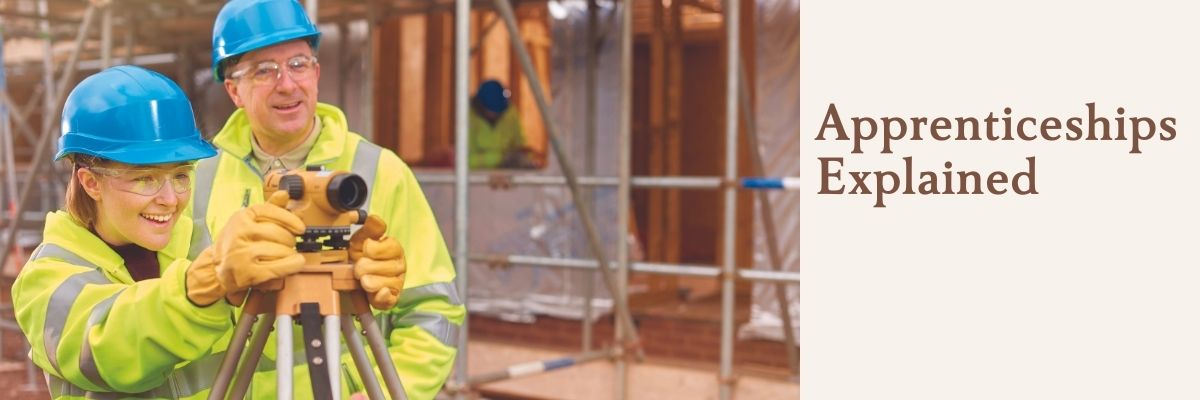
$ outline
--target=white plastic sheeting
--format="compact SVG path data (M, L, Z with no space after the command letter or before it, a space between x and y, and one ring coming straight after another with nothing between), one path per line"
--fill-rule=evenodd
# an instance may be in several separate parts
M759 152L763 158L766 176L798 176L800 168L799 73L799 0L757 0L756 21L756 123ZM800 193L796 191L774 191L769 193L769 202L773 210L778 246L784 271L799 272L799 207ZM776 283L755 283L753 291L750 321L739 328L739 337L784 340L782 313L775 291ZM755 209L754 265L756 269L770 270L770 259L760 209L756 200ZM787 297L798 346L799 328L799 284L787 284Z
M484 253L594 259L570 194L566 186L520 186L507 190L493 190L485 186L472 186L470 190L469 227L470 254ZM616 176L618 105L618 90L597 90L595 146L588 146L585 134L587 2L582 0L549 1L550 29L554 45L551 54L550 95L553 119L558 126L564 148L575 171L580 175ZM515 266L490 266L483 263L471 263L469 270L468 312L495 316L508 321L533 322L538 314L573 319L583 319L584 288L589 274L595 292L593 318L611 311L611 297L599 273L555 268ZM619 88L619 21L620 5L601 0L598 27L604 39L598 49L597 88ZM614 258L618 238L615 187L591 188L593 218L610 260ZM449 185L423 185L448 242L454 237L453 187ZM548 167L535 173L553 176L563 175L551 151ZM595 160L593 170L587 160ZM532 171L513 171L524 175Z

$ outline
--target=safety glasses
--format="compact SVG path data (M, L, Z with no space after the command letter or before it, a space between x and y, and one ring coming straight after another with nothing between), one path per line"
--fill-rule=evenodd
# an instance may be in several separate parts
M286 70L291 78L296 81L306 81L314 77L318 63L316 57L304 55L294 57L286 61L284 67L273 61L265 61L234 71L229 75L229 79L238 80L246 77L254 86L273 85L282 77L283 70Z
M156 168L152 169L146 168L121 169L92 166L86 168L99 175L108 177L111 184L115 189L145 196L155 196L168 181L173 191L178 194L188 193L191 189L191 182L195 167L189 164L168 169Z

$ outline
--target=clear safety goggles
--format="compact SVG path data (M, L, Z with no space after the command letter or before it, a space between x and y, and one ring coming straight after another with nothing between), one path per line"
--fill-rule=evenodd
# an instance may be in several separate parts
M235 80L247 77L254 86L273 85L282 77L283 70L287 71L293 81L306 81L313 78L318 64L316 56L295 56L285 62L284 68L274 61L265 61L231 72L229 78Z
M85 167L93 172L110 178L109 181L115 189L145 196L155 196L168 181L174 193L183 194L190 192L194 168L193 164L188 164L168 169L156 168L135 168L129 169L109 168L93 166Z

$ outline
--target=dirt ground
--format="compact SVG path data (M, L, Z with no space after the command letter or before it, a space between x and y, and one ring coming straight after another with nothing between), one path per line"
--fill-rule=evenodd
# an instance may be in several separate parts
M601 400L614 398L614 365L607 361L599 361L531 376L485 385L481 391L484 395L502 398ZM716 364L695 363L683 364L662 360L649 360L629 367L627 399L718 399L718 371ZM471 375L500 370L517 363L564 357L563 352L482 341L472 341L469 346L469 367ZM790 378L759 375L741 371L735 390L734 399L799 399L799 384Z

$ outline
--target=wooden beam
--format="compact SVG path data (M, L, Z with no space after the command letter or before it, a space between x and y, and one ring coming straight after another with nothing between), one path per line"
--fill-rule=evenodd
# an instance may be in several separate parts
M453 58L453 15L446 12L428 13L426 44L426 63L425 78L427 82L425 116L425 148L427 153L452 151L453 140L453 95L454 83L452 74Z
M684 43L682 39L683 30L682 19L682 8L680 2L672 2L664 16L666 23L663 32L663 44L665 71L665 78L663 82L665 118L663 132L666 143L665 163L668 175L675 176L683 175L683 163L682 158L684 142L682 137L683 81L684 76L683 59ZM672 263L681 261L683 230L683 213L682 190L669 188L666 192L667 228L667 260Z
M650 1L650 12L649 59L649 89L647 129L646 133L649 137L648 174L654 176L668 175L665 166L666 143L663 136L664 104L663 82L665 78L665 72L662 30L664 14L662 1ZM666 253L666 201L665 191L656 190L649 193L647 197L647 256L654 261L667 262Z
M426 39L426 14L415 14L401 17L401 30L396 50L399 55L397 74L399 74L399 90L396 94L399 99L395 112L399 116L398 139L402 159L412 162L420 161L425 156L424 133L425 99Z
M373 114L373 141L380 146L394 150L398 150L398 121L396 113L387 111L397 109L398 75L398 52L394 50L398 43L399 27L399 18L394 17L380 22L377 28L373 30L372 68L376 72L374 78L373 92L374 110L381 110Z

